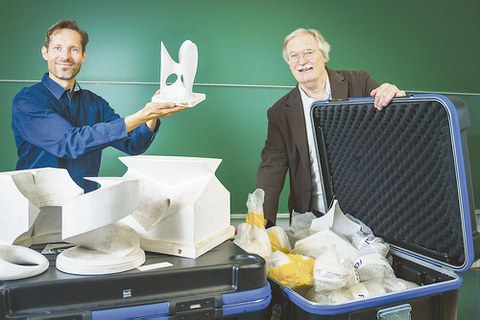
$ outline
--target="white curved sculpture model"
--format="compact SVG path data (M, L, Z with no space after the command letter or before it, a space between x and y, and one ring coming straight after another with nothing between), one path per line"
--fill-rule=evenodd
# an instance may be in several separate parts
M186 40L181 46L179 50L179 63L177 63L173 60L162 42L161 45L161 59L160 82L160 94L152 97L152 101L157 102L174 102L179 105L187 107L192 107L206 99L205 94L193 93L193 85L198 63L198 50L196 44L189 40ZM173 84L167 84L167 80L173 73L177 78Z
M134 230L118 221L131 214L138 207L139 184L137 180L133 180L117 178L88 178L99 183L101 188L71 200L62 206L62 237L64 241L77 245L76 247L67 249L58 255L56 263L57 269L69 273L89 275L115 273L135 268L145 263L145 253L140 248L140 239Z
M191 157L147 156L130 156L118 158L129 168L123 178L136 179L140 180L140 192L139 207L135 213L121 221L132 227L141 237L141 246L144 250L190 258L196 258L234 235L235 228L230 225L230 194L215 176L215 171L221 163L220 159L199 158Z
M0 230L0 280L11 280L32 277L45 271L49 265L48 260L41 254L24 246L47 241L61 241L61 211L57 208L62 203L83 194L83 190L74 183L66 170L45 168L40 169L5 172L0 173Z
M83 190L75 184L66 170L49 168L5 172L0 172L0 215L2 223L0 225L0 243L8 245L13 244L19 244L28 246L35 243L42 243L46 241L61 241L61 217L58 208L62 204L83 194Z
M140 249L140 239L134 230L118 221L132 213L138 207L138 181L118 178L91 178L103 187L86 195L71 179L67 171L63 169L44 168L0 173L0 220L1 218L0 230L0 280L10 280L34 276L45 271L48 267L48 260L41 254L24 246L41 243L65 241L79 246L63 251L57 258L57 268L65 272L79 274L100 274L124 271L137 267L144 263L145 257L144 251Z
M31 277L42 273L47 270L49 266L49 262L47 258L41 254L31 249L25 247L14 245L4 245L0 244L0 280L16 280Z
M120 157L129 169L122 178L88 178L102 185L99 189L86 194L71 179L66 170L48 168L0 173L0 255L0 280L10 280L34 276L45 271L49 265L48 261L43 255L26 247L34 244L65 241L76 246L63 251L57 256L56 267L63 272L86 275L105 274L124 271L138 267L145 262L145 250L191 258L196 258L234 235L235 228L230 225L230 194L215 176L215 172L222 160L205 158L150 156Z

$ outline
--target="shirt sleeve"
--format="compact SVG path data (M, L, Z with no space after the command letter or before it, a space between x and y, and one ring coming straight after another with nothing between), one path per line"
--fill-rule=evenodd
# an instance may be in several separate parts
M149 129L146 124L143 124L131 131L127 138L113 145L116 148L130 155L137 155L145 152L153 141L155 137L160 123L159 119L157 125L154 131ZM122 118L124 123L125 124L124 118ZM124 128L125 132L127 130Z
M15 129L15 135L19 135L25 140L34 145L58 157L64 157L75 159L89 152L100 149L118 142L127 139L125 123L124 119L119 117L107 104L105 114L107 117L102 122L76 127L48 106L47 100L26 91L22 91L13 99L12 118L12 125Z

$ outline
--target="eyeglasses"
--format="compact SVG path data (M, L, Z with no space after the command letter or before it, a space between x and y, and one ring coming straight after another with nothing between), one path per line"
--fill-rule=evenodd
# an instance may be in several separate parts
M303 58L307 60L311 60L319 50L304 50L306 51L298 52L299 53L294 52L287 56L288 57L288 61L291 62L295 63L299 61L300 57L303 56Z

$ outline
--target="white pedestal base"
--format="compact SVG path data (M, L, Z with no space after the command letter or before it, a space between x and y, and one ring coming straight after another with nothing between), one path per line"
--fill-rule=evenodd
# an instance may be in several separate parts
M123 257L89 249L77 245L76 247L70 248L64 251L57 256L56 267L61 271L72 274L87 275L94 275L116 273L125 271L136 268L145 262L145 254L143 250L139 249L128 255Z
M141 241L141 246L144 250L159 253L166 254L188 258L197 258L213 248L234 236L235 232L235 228L231 226L226 227L226 228L207 238L202 241L195 243L178 242L173 240L165 240L142 238Z
M163 97L160 95L156 95L152 97L152 102L160 102L158 103L167 102L173 102L179 106L186 107L193 107L206 99L206 95L205 94L197 93L192 93L191 97L187 99L176 98L170 97Z

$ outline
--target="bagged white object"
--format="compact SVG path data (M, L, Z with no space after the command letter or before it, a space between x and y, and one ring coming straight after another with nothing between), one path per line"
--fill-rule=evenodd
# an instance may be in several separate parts
M267 260L271 253L271 245L269 237L264 225L264 215L263 211L264 193L263 189L257 189L251 194L248 195L247 204L248 211L245 223L238 225L236 237L233 242L246 251L250 253L255 253Z
M383 279L383 283L385 287L388 292L395 292L402 291L418 287L416 283L408 281L399 278L393 277L389 277L391 278L385 278Z
M334 251L339 261L347 261L352 264L358 257L359 253L357 249L345 238L336 234L329 229L325 229L314 234L297 242L292 252L298 254L305 255L316 258L326 250L330 250Z
M293 254L286 254L280 251L277 251L271 254L267 262L267 271L268 275L290 288L311 287L313 284L312 276L313 272L313 266L314 262L312 258Z
M269 238L267 233L264 227L261 227L247 223L243 223L237 226L237 234L235 239L233 242L244 250L250 253L254 253L259 255L265 259L271 254L271 247Z
M310 228L311 222L317 217L313 213L309 212L303 213L298 213L293 210L292 215L291 223L289 227L286 231L288 237L292 248L294 247L297 241L304 239L310 235Z
M361 282L376 279L381 279L386 278L395 277L394 271L387 260L383 255L377 253L365 255L360 257L355 261L354 266L357 271Z
M359 230L352 235L352 243L359 251L359 255L361 256L369 254L377 253L382 255L382 256L386 257L390 249L389 245L383 241L383 239L372 234L365 234Z
M313 302L324 304L339 304L347 302L354 300L352 293L347 289L340 289L328 291L324 291L318 292L313 288L308 291L305 298Z
M278 226L272 226L266 230L270 239L271 247L272 252L279 251L281 251L285 253L289 253L292 249L287 235L284 229Z
M382 279L376 279L359 283L347 289L352 293L354 300L364 299L371 297L380 296L388 293L387 289L386 289Z
M334 251L327 247L326 250L315 259L313 274L315 291L329 291L344 288L348 288L358 283L359 279L355 269L351 263L344 261L339 261Z

